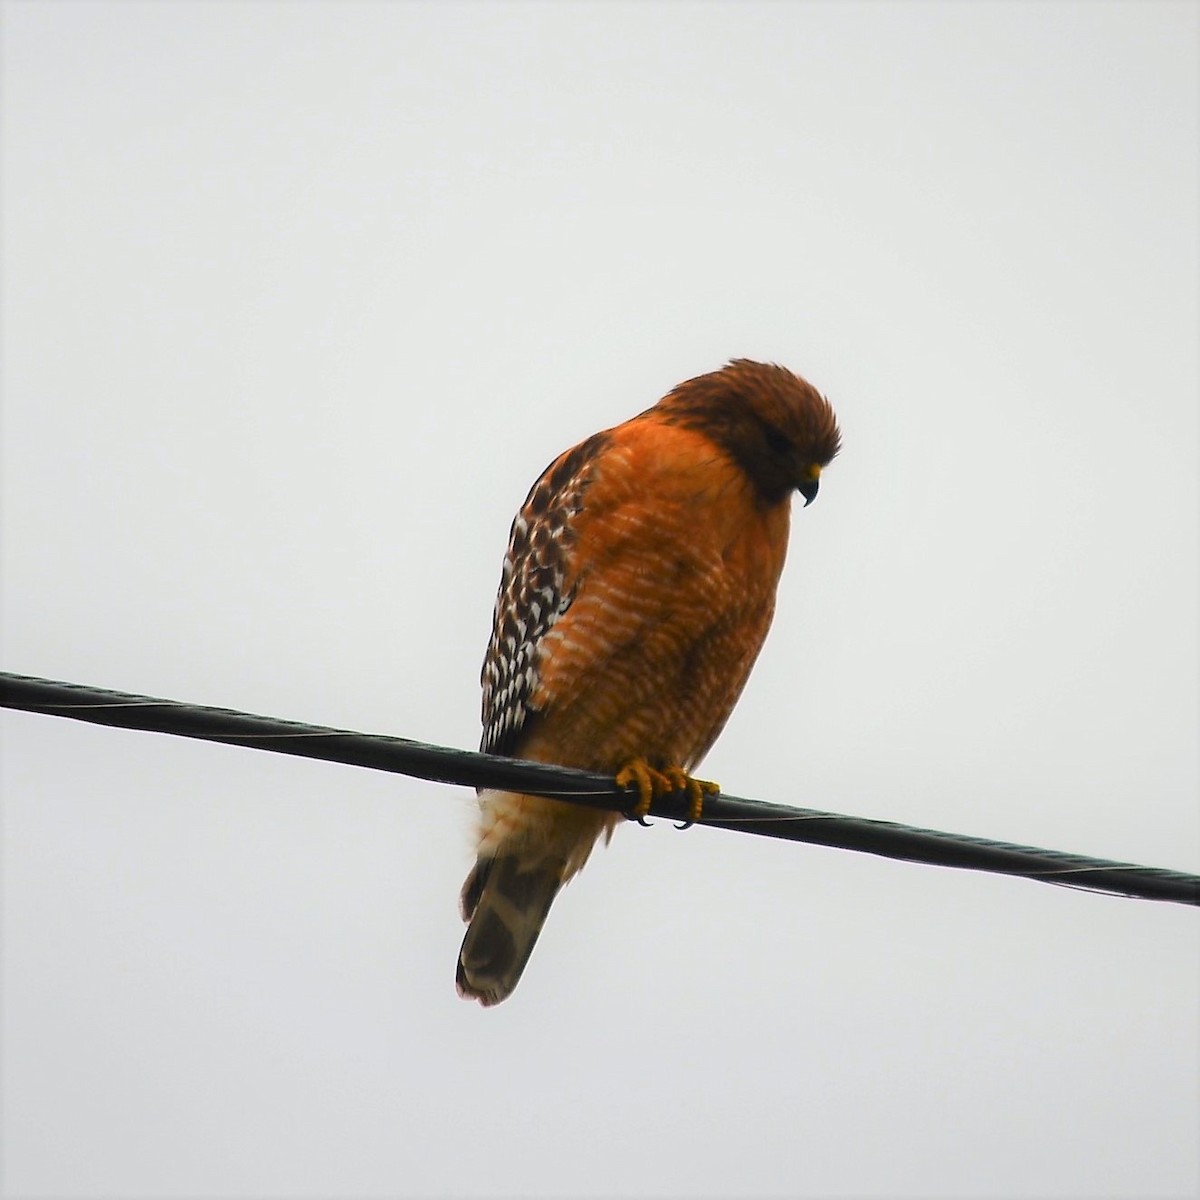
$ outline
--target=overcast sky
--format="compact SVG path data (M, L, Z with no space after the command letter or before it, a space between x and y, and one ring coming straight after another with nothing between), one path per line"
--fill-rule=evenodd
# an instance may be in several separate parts
M1197 7L1192 4L4 4L3 210L3 669L471 748L478 740L478 678L509 521L534 478L556 453L734 355L779 361L810 378L838 409L846 448L795 525L775 626L738 710L702 772L734 793L1181 869L1200 870L1197 726ZM18 713L3 716L3 1178L7 1196L629 1196L1193 1197L1200 1188L1200 941L1195 911L712 831L624 827L559 899L517 995L489 1012L456 998L457 892L470 861L471 793L364 771Z

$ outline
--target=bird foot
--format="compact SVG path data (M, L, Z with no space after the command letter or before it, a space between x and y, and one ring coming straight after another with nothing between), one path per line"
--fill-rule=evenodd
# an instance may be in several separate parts
M660 771L652 767L643 758L629 761L617 774L615 780L618 786L625 789L636 788L638 798L628 815L642 825L649 825L646 817L655 801L671 794L686 794L689 804L687 819L676 827L684 830L699 820L703 810L704 796L720 794L719 784L695 779L678 767L667 767Z

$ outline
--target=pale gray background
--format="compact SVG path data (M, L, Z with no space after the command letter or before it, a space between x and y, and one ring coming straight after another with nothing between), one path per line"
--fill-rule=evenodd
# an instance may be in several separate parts
M555 453L734 354L778 360L809 376L837 405L847 448L796 525L774 634L707 773L736 793L1197 870L1197 10L1193 5L37 5L4 6L4 668L467 747L477 744L478 675L508 523L531 481ZM10 1196L430 1195L1193 1196L1199 1183L1196 912L715 832L625 829L561 898L516 998L489 1013L454 996L458 888L469 861L470 794L358 770L24 715L4 717L3 1163Z

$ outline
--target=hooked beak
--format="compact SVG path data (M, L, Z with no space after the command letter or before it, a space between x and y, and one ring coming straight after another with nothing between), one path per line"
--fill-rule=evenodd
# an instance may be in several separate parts
M798 490L805 499L805 508L818 496L821 469L818 465L811 465L806 471L802 480L798 485Z

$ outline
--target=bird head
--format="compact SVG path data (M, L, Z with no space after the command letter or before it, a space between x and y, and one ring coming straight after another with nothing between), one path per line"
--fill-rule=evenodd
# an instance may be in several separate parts
M671 419L702 431L735 458L766 502L779 503L798 490L808 505L817 495L822 471L840 450L840 432L830 403L808 382L783 367L736 358L720 370L681 383L659 403Z

